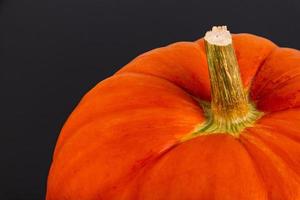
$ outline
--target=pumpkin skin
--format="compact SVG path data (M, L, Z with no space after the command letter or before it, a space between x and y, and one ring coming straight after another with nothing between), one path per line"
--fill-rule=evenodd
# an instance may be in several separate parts
M205 121L203 110L194 98L210 101L210 86L207 63L203 39L192 42L178 42L140 55L112 76L101 82L86 94L64 125L57 142L48 179L46 200L53 200L167 200L211 200L215 199L230 200L236 199L249 200L293 200L300 199L300 52L293 49L281 48L264 38L248 34L233 34L233 42L240 69L242 81L257 109L265 113L252 127L244 129L238 138L225 134L202 135L185 142L180 142L183 137L192 132Z

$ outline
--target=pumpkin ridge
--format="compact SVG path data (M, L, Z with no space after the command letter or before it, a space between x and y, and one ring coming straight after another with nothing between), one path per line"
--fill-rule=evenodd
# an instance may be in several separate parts
M64 142L63 145L59 146L59 149L56 150L55 157L54 159L58 157L60 153L60 150L64 148L64 146L69 144L72 140L73 137L77 137L82 131L83 130L88 127L92 124L97 123L100 121L102 121L103 116L96 115L99 117L94 117L93 119L88 121L85 123L81 124L81 126L76 129L76 130L72 132L72 136L71 134ZM122 112L130 114L133 111L131 110L129 111L125 109L121 111L118 111L118 113L122 113ZM150 108L143 108L135 109L135 111L142 110L152 110L151 106ZM201 123L195 125L195 128L192 129L195 130ZM106 112L108 113L100 113L103 114L107 114L111 112ZM110 117L110 115L105 116L108 117ZM95 143L98 141L94 141ZM178 141L180 141L179 139ZM93 144L92 142L91 144ZM163 108L162 109L163 111Z
M118 190L118 188L122 188L123 186L132 183L130 182L135 183L135 181L137 181L139 176L142 176L145 172L146 171L150 170L152 166L153 166L161 159L174 149L180 146L180 145L190 141L183 141L179 139L176 139L178 140L173 142L175 143L170 144L162 150L154 154L150 155L146 155L146 157L139 160L138 159L138 163L141 163L141 165L137 164L134 164L131 169L131 170L127 172L127 173L120 177L114 182L117 184L107 186L107 188L102 188L101 192L102 191L107 191L105 192L109 194L113 194L115 190ZM93 144L94 148L89 147L89 152L91 152L99 148L99 146ZM81 156L77 157L77 160L80 160L83 155L84 157L83 153ZM195 129L200 125L196 125L194 129ZM72 162L76 163L76 159ZM97 141L93 142L97 144ZM82 170L83 168L84 167L79 168ZM64 181L63 179L60 181ZM191 139L192 140L195 138Z
M155 49L145 53L127 64L116 73L133 72L155 75L154 76L166 79L186 90L194 95L205 99L209 99L209 80L208 73L205 60L205 54L202 50L198 44L193 41L188 41L184 42L178 42L164 46Z
M117 74L110 77L108 78L110 79L106 79L103 81L108 81L113 79L115 77L119 76L124 77L122 76L129 77L133 75L136 76L136 75L140 77L140 78L147 77L154 78L164 82L166 82L171 85L171 87L178 89L178 92L182 93L188 96L193 102L193 103L198 104L193 97L193 96L179 86L166 79L147 74L132 72L124 72L121 74ZM90 92L85 95L84 96L84 97L78 104L73 112L76 111L79 106L83 106L85 102L85 100L89 98L89 94L93 92L94 90L98 90L100 89L96 87L99 86L104 82L102 81L93 88ZM55 152L54 154L55 156L61 147L61 144L65 142L64 141L68 141L69 139L75 133L73 133L63 138L63 141L59 138L58 143L55 148ZM94 113L93 116L94 116L92 122L94 119L97 120L102 117L102 115L107 113L112 112L111 110L106 112L101 111L100 110L98 114ZM92 121L89 119L87 119L80 123L80 126L75 127L76 131L77 130L81 127L87 124ZM74 127L70 128L65 126L62 129L62 133L66 131L69 132L73 132ZM72 121L72 114L69 119L68 118L66 124L68 124L68 121ZM129 108L125 107L127 108L123 108L123 110L127 110ZM140 109L145 109L145 107L141 107ZM89 104L91 104L91 101L88 101ZM198 107L202 110L202 109L199 105ZM113 111L117 113L117 110ZM62 135L64 134L60 134L60 136Z
M244 150L244 148L238 140L228 135L212 135L208 136L198 137L197 138L187 141L181 143L174 148L168 152L167 157L163 157L159 160L153 165L141 174L141 176L136 184L139 185L141 182L141 186L133 192L141 195L145 192L145 188L149 187L154 182L144 184L144 181L148 180L148 178L152 179L153 175L163 173L166 169L166 168L162 171L159 170L161 167L164 168L164 166L173 166L168 164L170 160L174 160L175 155L185 155L181 152L186 152L190 145L201 147L200 149L208 148L211 149L207 152L197 151L200 155L205 155L204 157L200 156L201 158L201 162L197 162L201 167L201 163L205 163L206 159L209 161L210 157L214 157L212 152L217 151L219 156L215 161L220 161L218 162L208 162L208 166L212 166L211 173L206 174L206 173L201 174L201 169L197 170L194 165L194 167L188 167L188 171L185 170L183 166L185 164L179 166L180 171L178 174L174 172L174 177L168 176L176 183L169 187L171 188L170 190L168 186L163 190L165 195L167 189L168 193L176 190L177 175L182 176L185 176L185 174L194 174L190 180L192 184L193 178L205 180L206 184L211 188L210 193L210 199L236 199L229 196L236 196L234 195L228 194L227 198L217 198L213 188L219 189L222 183L230 185L230 179L217 179L217 177L223 176L222 173L218 173L215 167L217 165L222 165L223 162L230 163L225 161L221 158L220 154L225 154L222 149L222 144L215 143L211 146L209 141L216 137L225 139L225 143L233 143L229 141L234 141L234 144L239 146L239 148L243 153L243 159L246 159L248 164L246 165L250 168L254 175L253 180L250 176L250 183L242 184L245 185L250 184L248 188L260 188L259 191L260 194L266 194L265 190L263 186L263 183L260 179L252 169L253 164L248 155ZM234 166L240 165L238 159L234 159L240 157L235 153L233 157L229 156L235 164L234 163L231 169L234 169ZM188 156L181 156L176 159L179 165L181 158L182 158L183 163L187 164L186 162L187 160L191 161L193 159L189 159L189 154L185 154ZM172 198L166 198L169 196L158 196L158 199L184 199L184 191L183 196L179 196L176 198L173 194ZM203 185L197 185L200 187L196 193L206 196L205 195L200 191L207 187ZM188 199L209 199L202 196L195 196L194 194L193 198L185 198ZM160 180L160 185L163 183L168 184L166 177ZM138 196L140 198L127 198L130 199L144 199ZM168 170L176 170L176 166L175 169L167 168ZM194 154L190 157L194 159L195 154ZM265 198L259 198L262 200L268 200ZM245 170L245 175L249 172ZM153 197L147 199L157 199ZM189 161L188 166L191 164L193 164ZM194 172L196 171L200 172L200 174ZM176 163L172 162L175 167ZM229 151L227 155L231 155ZM243 176L240 172L239 175ZM262 196L267 196L265 195L259 195ZM196 155L195 159L197 159Z
M194 45L194 43L197 41L180 41L172 43L171 43L164 45L161 46L150 50L143 53L137 56L125 65L126 67L126 65L131 63L132 62L136 61L136 59L137 59L144 58L142 57L149 55L147 54L155 53L153 52L157 53L156 51L160 49L164 49L173 48L173 46L175 46L183 44ZM126 71L124 71L118 71L115 73L122 73ZM196 44L195 48L197 49L198 47ZM155 75L154 73L153 75Z
M68 137L66 139L63 143L63 144L58 147L55 154L55 158L58 157L60 151L64 146L70 142L73 137L75 137L83 130L87 127L94 123L99 121L103 116L96 114L99 117L95 117L91 120L87 121L86 122L81 124L79 128L78 126L75 131L72 131L72 134ZM122 112L127 113L127 112L130 113L133 111L131 110L129 111L125 109L124 108L121 112L119 109L118 113ZM151 108L146 108L148 109L142 108L138 108L140 109L135 109L135 111L140 110L147 110L147 109L151 110ZM107 113L100 113L105 115L111 113L109 112L105 112Z
M188 88L185 88L164 77L149 73L138 71L123 71L125 72L121 71L123 72L118 72L112 76L117 76L129 74L129 75L132 74L144 75L154 77L168 82L184 91L186 93L193 98L195 98L193 94L190 93L187 89Z
M88 126L91 125L91 129L83 127L80 131L85 130L81 135L74 134L72 130L76 130L78 129L76 117L70 119L69 123L76 126L69 126L74 128L67 134L68 138L63 138L63 146L60 146L61 149L57 148L57 156L53 164L52 177L48 183L52 185L53 189L49 189L49 191L55 191L61 194L66 194L72 191L77 194L73 189L78 187L77 186L78 177L83 178L85 184L91 184L85 180L85 175L90 169L94 170L93 166L98 166L100 162L106 161L102 159L112 155L109 153L99 153L104 150L97 147L97 141L102 146L102 142L108 138L111 142L109 134L113 137L114 130L119 130L121 126L110 129L105 129L112 132L107 132L102 136L96 133L99 126L96 126L98 120L105 121L107 118L112 120L117 116L107 115L105 118L99 113L95 115L91 112L98 112L98 109L107 111L103 108L108 104L106 103L101 104L94 109L94 104L98 102L99 96L94 96L107 91L104 87L100 90L97 90L85 99L88 104L92 109L84 108L83 113L88 112L87 114L81 115L82 112L79 110L74 114L82 116L81 119L87 117L88 120L96 118L100 116L103 118L84 125ZM135 102L139 103L138 99L145 98L149 100L141 102L149 112L153 110L153 108L148 106L154 103L157 107L155 114L155 119L161 119L161 117L169 119L170 123L177 123L173 125L169 124L169 127L177 127L181 130L187 130L183 132L176 130L174 135L171 131L164 136L159 130L169 130L171 129L162 129L165 125L158 122L158 121L153 124L155 129L160 136L159 138L160 142L155 142L153 147L146 141L142 143L148 145L145 150L141 151L147 153L148 149L152 149L153 152L160 151L161 147L165 147L165 145L171 141L176 140L177 135L193 129L200 119L201 122L202 110L198 106L198 104L183 90L175 85L168 82L162 79L155 78L156 82L149 82L154 77L146 75L136 74L123 87L126 91L126 88L131 85L134 85L130 93L125 93L121 97L129 95L133 93L149 89L148 92L142 96L136 96L131 103L131 101L122 102L110 108L115 108L115 106L122 108ZM118 175L113 175L113 179L109 178L109 184L119 178L119 173L122 177L125 171L127 174L127 166L131 167L131 158L128 162L123 170L123 165L118 170ZM132 121L133 114L129 108L127 114L123 113L122 122L127 123L124 121ZM150 93L152 87L156 88L161 87L161 90L156 90L156 94L166 94L159 98L156 97ZM116 83L115 81L113 87L118 87L113 90L119 96L118 90L119 90L118 84L123 85L119 76ZM142 153L136 153L136 150L130 150L133 157L142 158L147 154ZM81 158L76 158L76 161L70 161L73 155L76 155L78 151L85 151ZM158 113L165 113L158 109L166 109L167 113L172 113L168 116L162 116ZM113 163L118 163L122 164L122 159L119 163L117 156L111 159ZM94 159L94 164L90 162L90 158L97 157L98 154L101 158ZM128 141L127 144L132 144L132 140L131 137L127 137ZM184 119L179 115L186 113L188 116ZM101 185L101 190L103 185L103 181L97 181L97 184ZM72 183L72 186L64 186L67 179L67 183ZM109 148L118 148L118 145L108 146ZM101 173L96 173L101 177L105 177L105 174ZM104 137L100 142L95 135L99 135L99 138ZM144 117L141 116L135 119L141 121ZM139 85L135 85L135 81L142 81ZM121 76L124 78L128 79L128 74ZM87 135L84 134L95 130L95 132ZM124 129L122 129L125 134L130 134ZM109 84L107 88L111 90L111 84ZM117 144L122 141L122 137L121 140L116 140ZM110 102L104 99L100 102ZM149 116L151 119L151 115L145 114L145 117ZM58 187L64 188L60 192ZM90 155L87 151L91 152L95 152ZM126 151L122 147L120 151ZM88 163L84 157L88 157ZM115 111L110 114L119 113ZM150 140L155 141L155 139L149 138ZM102 168L107 172L106 167ZM191 121L187 123L186 118L187 119ZM136 139L140 138L136 134ZM166 103L170 106L165 107ZM142 132L139 136L143 137ZM156 105L157 100L160 103ZM144 78L148 76L148 80ZM96 146L94 150L92 146ZM62 169L66 169L66 171L60 170ZM150 128L153 125L149 124ZM100 190L105 194L105 191ZM92 100L94 103L90 104ZM134 132L137 133L135 128ZM89 144L86 143L90 140ZM108 95L106 92L104 95ZM104 96L100 96L101 99ZM117 161L113 160L117 158ZM115 153L111 154L114 156Z
M81 137L82 134L84 134L84 130L88 127L95 123L99 123L97 122L101 119L100 118L97 119L92 121L86 124L74 132L64 143L56 153L54 158L53 159L53 164L54 166L56 161L61 159L60 156L62 152L61 152L66 146L71 145L72 145L73 140L72 139L76 137ZM75 164L80 160L86 156L88 154L92 152L97 152L97 150L101 148L101 145L99 145L97 140L93 140L95 141L90 142L89 148L83 151L78 153L75 157L70 158L68 164L65 166L71 166ZM175 141L171 144L166 143L167 147L164 147L164 149L157 151L159 152L155 152L150 156L153 157L156 161L156 157L160 157L161 154L165 154L171 150L168 149L171 149L176 146L181 144L182 142L174 137ZM69 167L66 167L65 170L61 169L61 173L68 176ZM80 170L84 170L84 166L83 168L81 165ZM142 158L139 160L144 160L147 158ZM130 113L130 110L126 112ZM61 179L62 182L65 179ZM111 116L107 116L105 117L109 117ZM80 135L78 134L83 133ZM134 171L134 170L135 169L131 170Z
M133 167L131 171L130 171L125 175L119 179L120 185L114 187L110 187L111 189L106 189L106 191L111 191L112 194L115 189L115 187L119 187L122 188L122 186L129 184L130 184L131 181L134 185L134 190L138 191L141 186L139 183L139 177L144 175L148 171L160 160L169 153L173 150L181 145L181 144L189 142L192 140L196 139L196 137L194 138L187 140L179 140L163 150L156 155L153 155L144 159L142 159L143 163L142 167L138 167L139 170L136 170L134 165ZM255 160L255 159L249 151L248 149L240 138L236 138L236 140L240 143L247 153L251 162L252 163L259 178L260 182L263 186L265 191L266 191L266 200L269 199L266 185L263 177ZM135 193L134 199L138 199L139 193L137 195L134 191L133 193ZM210 135L208 135L199 135L198 137L206 137ZM132 188L129 190L132 191ZM146 160L146 162L143 161Z

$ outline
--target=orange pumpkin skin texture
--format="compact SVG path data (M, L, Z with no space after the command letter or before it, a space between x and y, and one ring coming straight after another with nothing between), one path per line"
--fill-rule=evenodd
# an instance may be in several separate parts
M101 82L86 94L69 118L61 131L55 150L47 184L47 200L203 200L300 200L300 51L278 47L267 39L248 34L233 34L233 42L244 86L249 92L251 99L264 114L252 127L244 129L238 138L225 134L202 135L182 143L181 139L192 132L205 121L204 112L194 97L204 100L210 101L210 84L203 38L194 42L180 42L145 53L136 58L111 77Z

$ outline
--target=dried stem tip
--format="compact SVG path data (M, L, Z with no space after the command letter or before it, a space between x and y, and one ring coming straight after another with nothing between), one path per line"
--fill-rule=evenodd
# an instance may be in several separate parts
M232 40L230 32L227 30L227 26L214 26L211 31L206 32L204 39L209 43L213 45L224 46L226 46L232 43Z

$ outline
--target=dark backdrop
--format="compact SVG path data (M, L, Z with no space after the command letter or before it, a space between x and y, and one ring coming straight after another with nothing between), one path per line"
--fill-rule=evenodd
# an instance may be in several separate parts
M213 1L189 0L178 1L174 0L22 0L0 0L0 32L1 36L0 45L0 83L1 107L0 114L1 118L0 147L0 199L43 199L45 195L46 180L49 167L56 140L63 123L83 95L98 82L111 75L117 70L136 56L151 49L177 41L188 40L194 40L200 37L213 25L220 25L227 24L232 32L248 32L267 37L280 45L300 49L300 0L250 0L246 1L238 0Z

